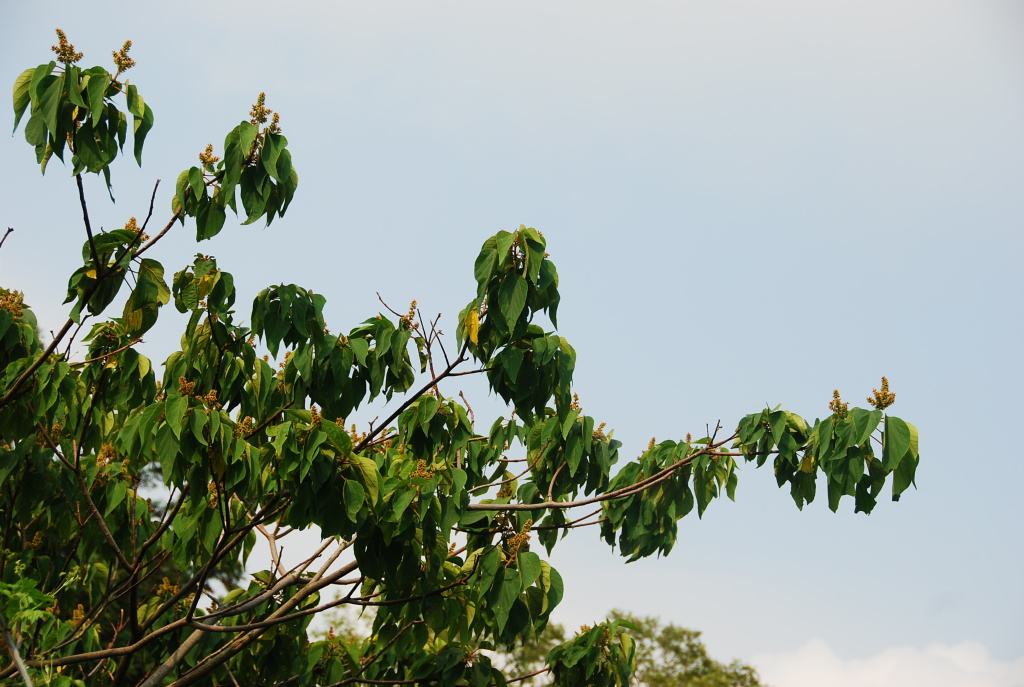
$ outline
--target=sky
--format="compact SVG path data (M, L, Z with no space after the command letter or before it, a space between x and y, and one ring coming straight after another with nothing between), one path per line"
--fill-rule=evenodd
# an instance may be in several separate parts
M272 283L298 283L326 295L329 327L345 331L380 310L377 292L399 312L414 298L453 332L457 313L473 296L472 261L487 236L525 224L543 231L560 275L559 331L578 350L576 384L583 410L614 428L625 461L641 452L651 437L676 439L778 404L810 419L827 415L833 388L860 403L886 374L898 399L891 412L917 425L922 441L916 490L864 517L846 502L835 515L820 501L799 512L768 470L742 469L736 503L724 501L680 522L679 542L670 556L627 564L587 529L575 531L552 554L568 593L555 618L573 628L618 608L700 630L713 656L751 662L771 685L1023 687L1024 683L1024 460L1019 447L1024 238L1024 4L1012 0L754 1L290 2L71 3L56 1L0 5L0 73L8 80L50 58L56 26L96 65L130 38L138 66L128 75L157 115L141 168L124 162L113 169L115 206L96 179L88 188L94 223L113 229L144 215L157 178L156 222L167 221L172 182L211 141L217 148L262 90L280 118L301 182L289 214L268 228L230 226L201 247L176 228L156 257L173 273L201 250L235 275L241 304ZM47 330L65 319L64 288L83 239L71 173L56 162L41 177L20 131L0 139L0 226L16 229L0 251L0 285L23 290ZM167 317L146 339L145 352L159 362L171 350L181 323ZM481 386L466 388L481 423L503 412ZM10 132L14 117L6 107L0 122Z

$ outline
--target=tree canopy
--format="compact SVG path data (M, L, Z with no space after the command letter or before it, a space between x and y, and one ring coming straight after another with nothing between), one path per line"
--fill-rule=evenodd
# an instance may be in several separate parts
M83 187L92 174L111 184L111 165L127 144L138 161L155 120L152 108L128 79L130 41L114 54L115 69L79 67L82 56L59 30L56 59L23 72L13 86L14 115L44 172L54 156L72 168L83 218L82 261L67 282L68 320L46 342L18 284L0 287L0 623L8 656L0 680L55 685L300 685L389 684L503 685L515 677L492 662L485 650L516 645L542 632L563 594L563 580L529 541L550 552L568 532L590 524L629 561L672 551L680 519L722 495L734 498L739 464L770 465L799 507L813 500L822 479L833 511L849 495L856 511L870 513L890 477L893 499L911 485L919 458L916 428L885 412L894 399L885 379L866 408L851 408L835 392L830 415L811 423L786 409L765 408L698 438L656 441L616 471L621 445L603 423L584 413L571 387L577 354L556 331L560 281L544 235L526 225L486 238L471 270L477 286L455 321L453 341L413 303L405 313L386 308L344 332L332 333L324 319L325 296L293 284L269 285L242 307L231 275L214 256L200 254L168 278L154 249L169 232L193 228L198 242L224 230L228 208L247 224L284 217L299 183L280 119L261 94L244 120L177 177L168 211L157 211L157 187L141 215L104 224L123 228L97 232ZM625 685L640 653L626 618L587 628L546 655L552 678L559 685ZM377 609L365 636L310 639L306 630L314 615L339 605ZM173 304L183 323L180 345L158 369L139 350L140 339ZM509 409L506 417L478 418L459 387L459 376L479 374ZM296 567L281 562L279 541L291 532L318 527L324 542ZM271 568L251 573L244 567L256 545L270 547ZM382 421L361 425L348 420L371 403L383 408ZM87 348L75 356L76 338Z

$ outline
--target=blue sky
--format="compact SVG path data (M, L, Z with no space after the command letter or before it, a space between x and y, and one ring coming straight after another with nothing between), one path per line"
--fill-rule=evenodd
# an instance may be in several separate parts
M180 230L158 256L170 273L200 249L236 275L242 304L268 283L296 282L326 295L331 329L344 330L378 311L376 291L400 311L411 298L450 324L473 293L472 262L484 238L522 223L543 230L561 276L560 332L578 349L577 384L584 410L614 427L626 460L651 438L678 438L777 403L810 419L826 414L833 387L857 402L887 374L899 398L892 412L920 427L922 459L917 490L865 517L816 503L799 513L768 471L743 470L737 497L681 522L679 545L668 558L625 564L584 529L565 541L552 557L568 583L560 620L578 626L616 607L702 630L714 655L754 661L777 687L823 684L893 685L901 669L937 685L1024 686L1024 507L1019 496L1024 468L1018 445L1024 191L1024 5L1009 0L700 2L184 2L174 4L6 3L0 10L0 66L9 83L24 69L49 60L54 27L63 28L91 66L130 37L139 65L129 74L157 115L141 169L125 163L114 171L116 206L92 183L93 220L111 229L144 214L153 182L162 177L155 222L168 215L170 185L210 141L218 147L261 90L281 117L301 180L294 205L272 228L233 227L198 249ZM70 173L56 163L41 178L20 132L0 139L0 225L16 228L0 252L0 284L22 289L49 329L67 316L60 302L82 238ZM176 338L173 321L147 336L148 355L161 361ZM479 418L498 411L480 387L466 387Z

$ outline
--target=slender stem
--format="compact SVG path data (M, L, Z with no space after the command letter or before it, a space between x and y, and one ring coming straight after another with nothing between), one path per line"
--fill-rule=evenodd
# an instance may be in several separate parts
M76 174L75 177L79 195L80 203L83 214L83 219L94 264L96 271L96 281L101 280L104 275L105 269L100 264L99 257L95 242L87 207L81 174Z
M143 340L140 336L128 344L108 353L90 359L75 363L70 364L69 367L73 368L83 366L90 363L100 361L124 351L143 341Z
M153 214L156 192L162 180L157 179L151 197L148 213L139 232L140 237L145 230Z
M0 238L0 248L6 240L9 234L10 234L15 230L11 227L7 227L7 229L2 238Z
M57 347L62 339L75 323L73 319L69 319L58 333L54 337L50 344L40 355L13 383L4 395L0 400L0 407L6 405L15 395L28 378L44 363Z
M125 569L132 571L132 564L129 562L113 537L105 521L92 498L80 470L75 470L74 473L78 483L80 492L85 499L92 515L96 520L102 534L108 545L112 549L118 560Z
M172 228L174 224L181 216L181 212L179 209L172 217L160 232L141 247L139 249L134 256L136 258L153 246L156 243Z
M546 667L536 671L522 676L506 680L506 683L512 683L517 682L534 677L543 673L550 671L550 667Z
M451 375L455 367L466 360L465 353L469 344L466 342L457 358L452 362L438 375L432 379L423 387L410 397L402 404L376 429L370 432L352 451L357 452L363 450L374 438L378 434L383 431L406 409L414 402L429 391L440 381Z
M624 497L640 492L666 479L678 469L692 462L696 457L710 453L734 438L734 436L715 444L710 444L705 448L690 454L681 460L638 482L621 488L617 490L586 499L569 502L558 502L550 500L540 503L498 504L479 503L467 505L467 510L476 511L536 511L550 508L567 509Z
M547 497L548 497L548 501L553 501L553 493L555 482L559 474L568 464L568 462L563 462L556 470L552 477L550 481L549 486Z

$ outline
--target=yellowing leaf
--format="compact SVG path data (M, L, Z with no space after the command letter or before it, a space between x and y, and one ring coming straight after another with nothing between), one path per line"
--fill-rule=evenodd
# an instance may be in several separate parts
M804 457L801 462L800 466L800 470L804 472L809 474L814 472L816 460L814 456L808 453Z
M474 345L478 344L478 339L480 326L479 313L475 308L468 313L465 325L467 336Z

